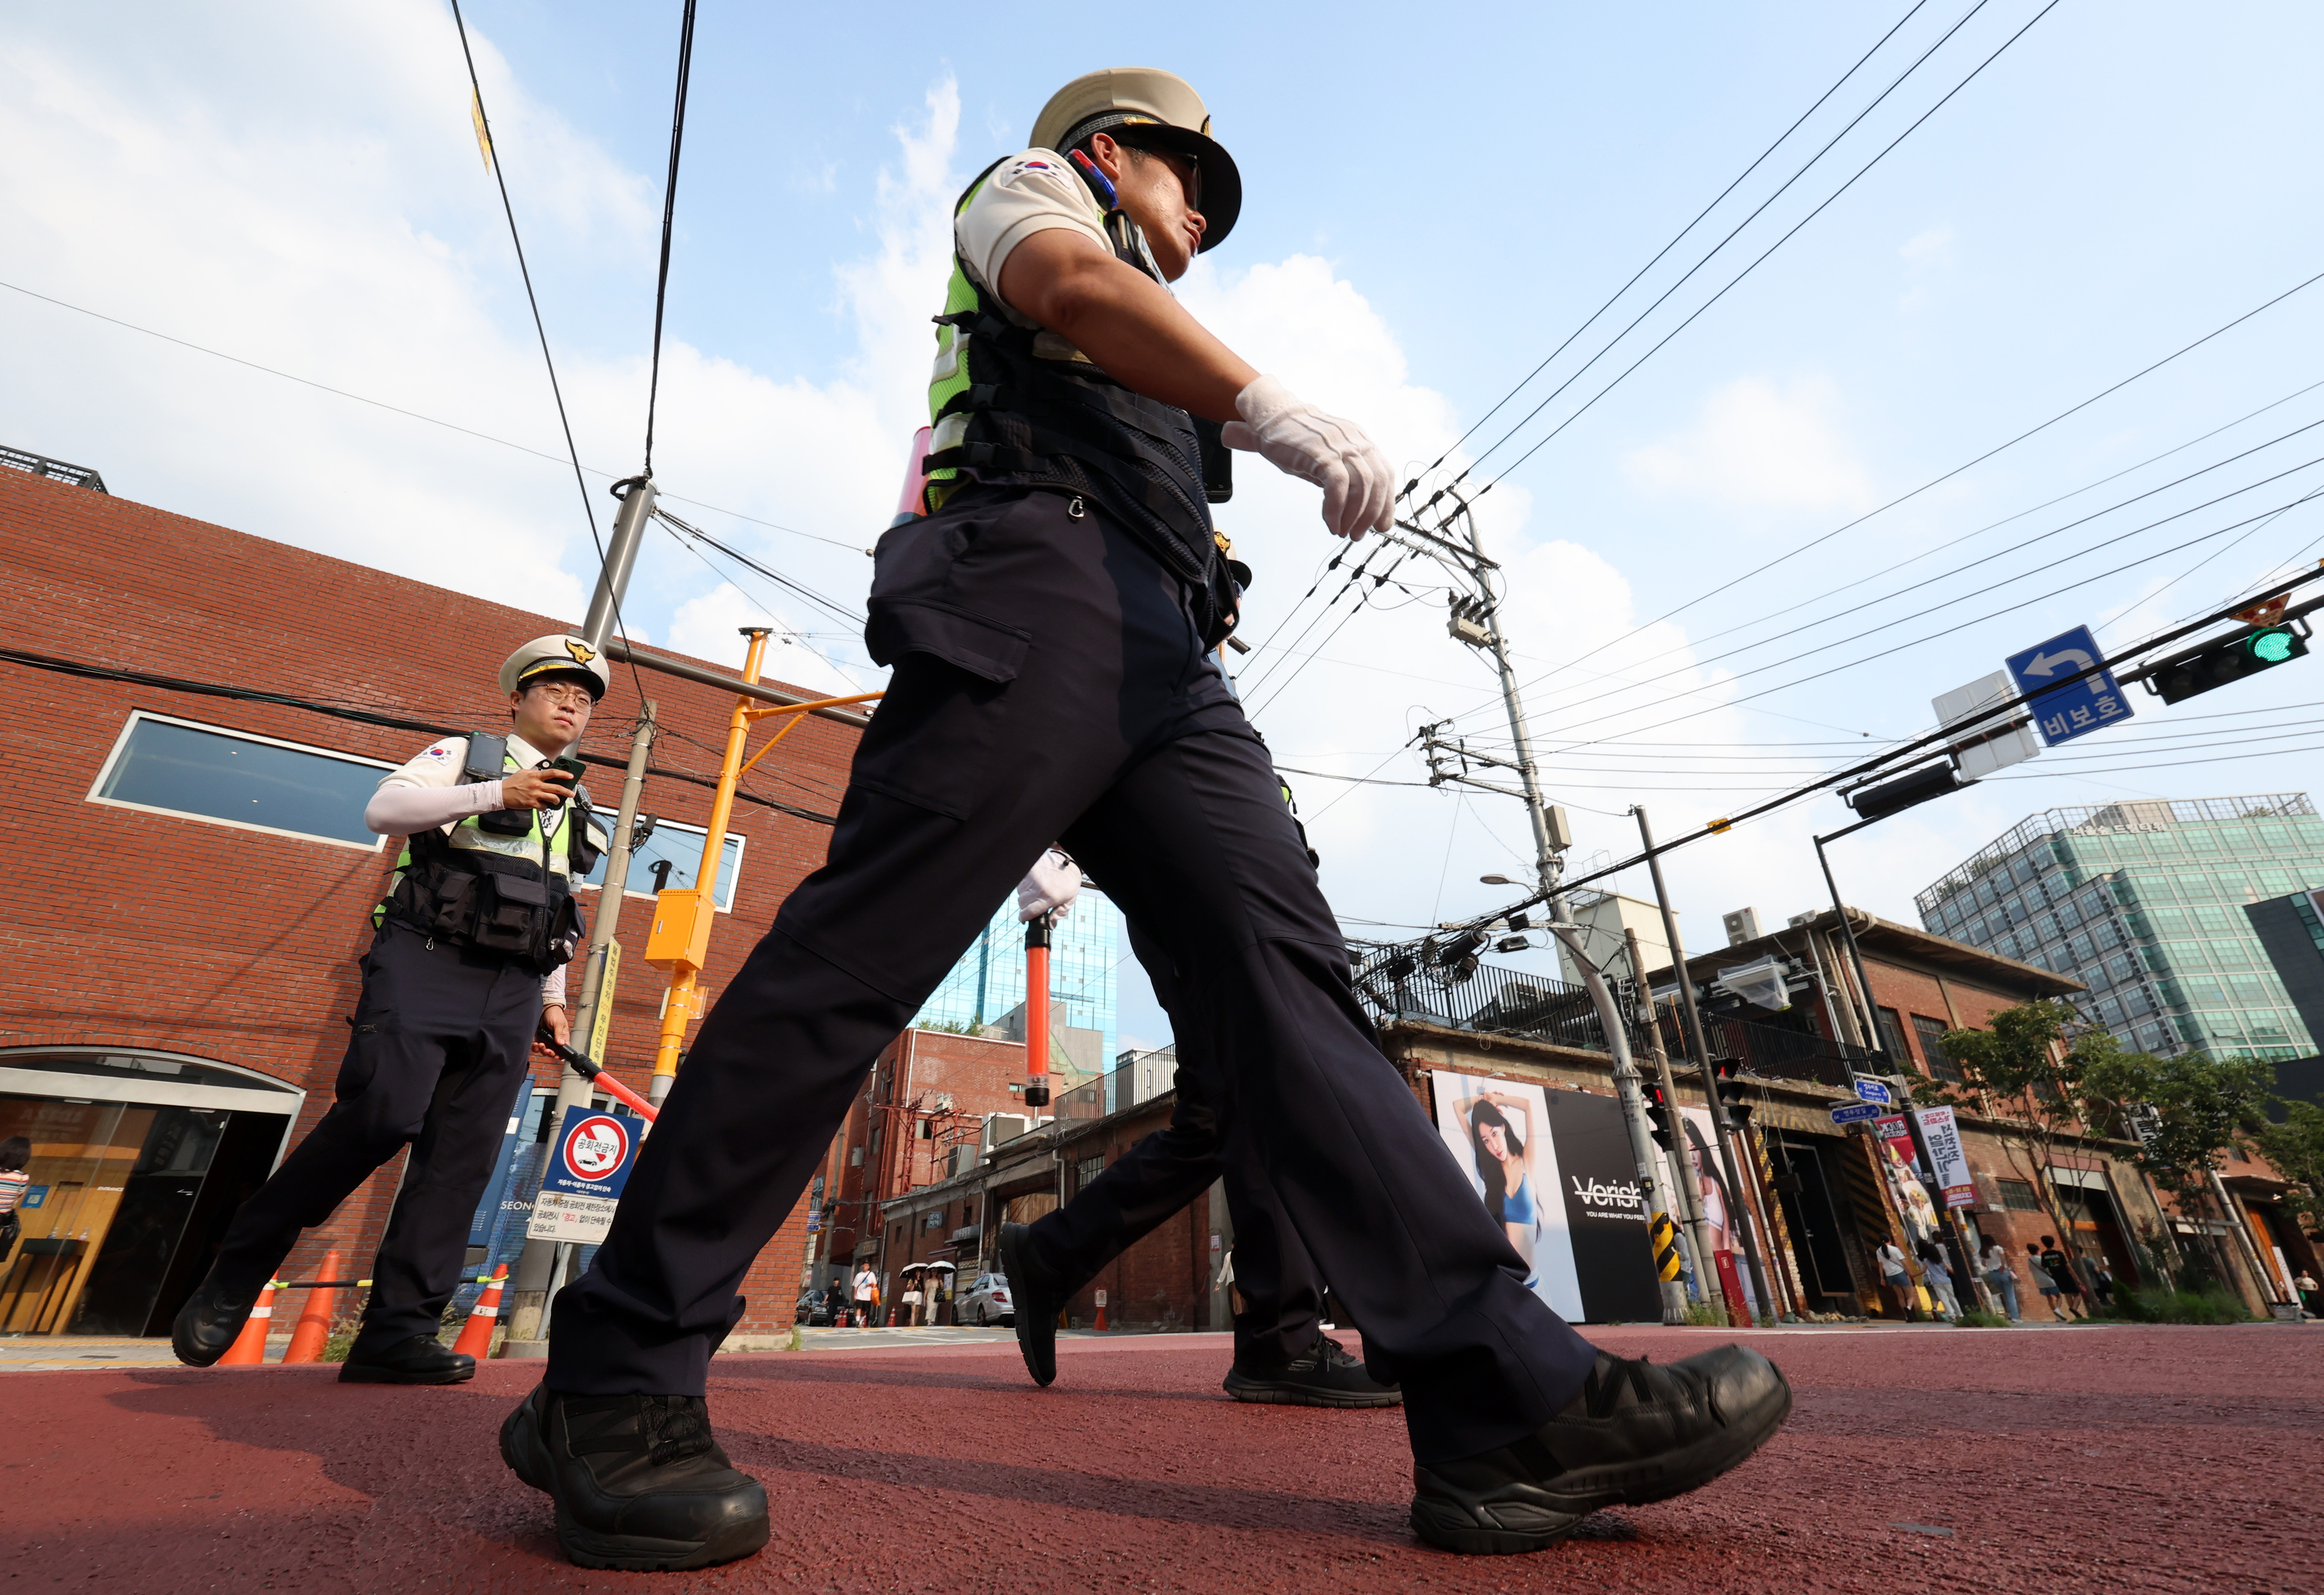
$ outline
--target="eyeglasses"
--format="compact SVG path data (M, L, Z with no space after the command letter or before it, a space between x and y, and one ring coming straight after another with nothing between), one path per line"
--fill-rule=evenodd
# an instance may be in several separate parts
M541 684L528 689L538 693L552 705L578 709L586 712L594 707L595 699L587 690L577 687Z

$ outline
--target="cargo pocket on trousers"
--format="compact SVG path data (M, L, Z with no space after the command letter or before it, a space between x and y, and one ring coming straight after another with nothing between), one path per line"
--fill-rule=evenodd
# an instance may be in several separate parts
M965 819L982 797L992 760L1002 740L1010 698L1008 691L1029 649L1030 634L945 605L915 602L881 604L867 632L875 657L894 660L894 673L856 754L850 784L956 820Z
M363 1095L375 1076L383 1039L379 1014L365 1014L360 1009L353 1024L353 1034L335 1084L335 1102L346 1102Z

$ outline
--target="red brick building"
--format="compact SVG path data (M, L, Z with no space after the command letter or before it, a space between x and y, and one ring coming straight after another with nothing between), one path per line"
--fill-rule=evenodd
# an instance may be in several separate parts
M820 1285L835 1271L852 1275L859 1259L881 1268L880 1206L897 1197L974 1167L996 1138L1020 1133L1034 1121L1022 1099L1026 1049L1022 1042L918 1028L908 1029L881 1053L808 1193L821 1205L821 1226L811 1252ZM989 1131L985 1122L997 1115L1002 1123Z
M355 966L396 852L345 818L265 825L222 817L221 781L275 779L299 814L331 807L298 785L312 772L343 801L443 733L496 726L505 715L493 678L516 643L569 624L56 482L0 470L0 578L9 597L0 722L13 756L7 913L0 932L0 1133L31 1133L41 1202L24 1212L26 1242L0 1271L0 1328L43 1332L163 1332L235 1205L327 1107L358 985ZM716 921L705 983L714 997L794 885L822 862L858 729L810 717L754 773L734 811L732 895ZM732 698L714 688L620 668L581 751L610 763L591 783L610 813L643 685L664 728L643 802L672 837L705 821ZM631 953L613 1006L609 1064L642 1092L650 1065L662 981L641 959L647 910L633 873L622 928ZM381 1169L290 1259L292 1277L310 1277L326 1248L367 1267L400 1178L401 1159ZM804 1204L752 1270L742 1332L787 1331L807 1255ZM417 723L401 730L336 716L329 710ZM180 747L200 749L204 768L171 765ZM132 754L142 783L121 784Z

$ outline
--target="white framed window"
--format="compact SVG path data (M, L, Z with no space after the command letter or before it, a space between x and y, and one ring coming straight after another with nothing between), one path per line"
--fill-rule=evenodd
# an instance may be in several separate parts
M382 774L400 767L392 763L139 710L132 713L87 797L92 803L192 819L267 834L378 852L386 839L368 831L362 816Z
M654 831L643 845L632 851L623 897L652 899L654 894L652 864L666 859L673 863L667 883L673 889L691 889L696 885L707 828L664 819L657 821ZM748 838L729 832L724 839L714 898L716 912L730 912ZM610 857L610 849L579 883L602 888ZM600 810L600 820L610 833L616 815Z

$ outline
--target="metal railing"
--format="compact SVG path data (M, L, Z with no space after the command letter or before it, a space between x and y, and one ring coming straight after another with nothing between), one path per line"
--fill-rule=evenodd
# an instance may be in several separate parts
M1595 1008L1582 987L1547 977L1465 959L1444 965L1408 945L1374 949L1358 966L1353 980L1359 999L1378 1021L1411 1020L1453 1029L1517 1037L1600 1054L1609 1053ZM1846 1089L1854 1073L1886 1073L1886 1055L1806 1030L1725 1014L1702 1016L1706 1042L1715 1056L1739 1059L1742 1073L1769 1079L1802 1081ZM1674 1002L1657 1004L1661 1045L1683 1073L1692 1056ZM1642 1065L1651 1047L1646 1024L1632 1024L1628 1039ZM1616 1000L1627 1012L1637 1004L1626 982L1616 982Z
M13 469L68 484L89 488L101 493L108 493L103 479L96 469L69 464L0 445L0 468Z

